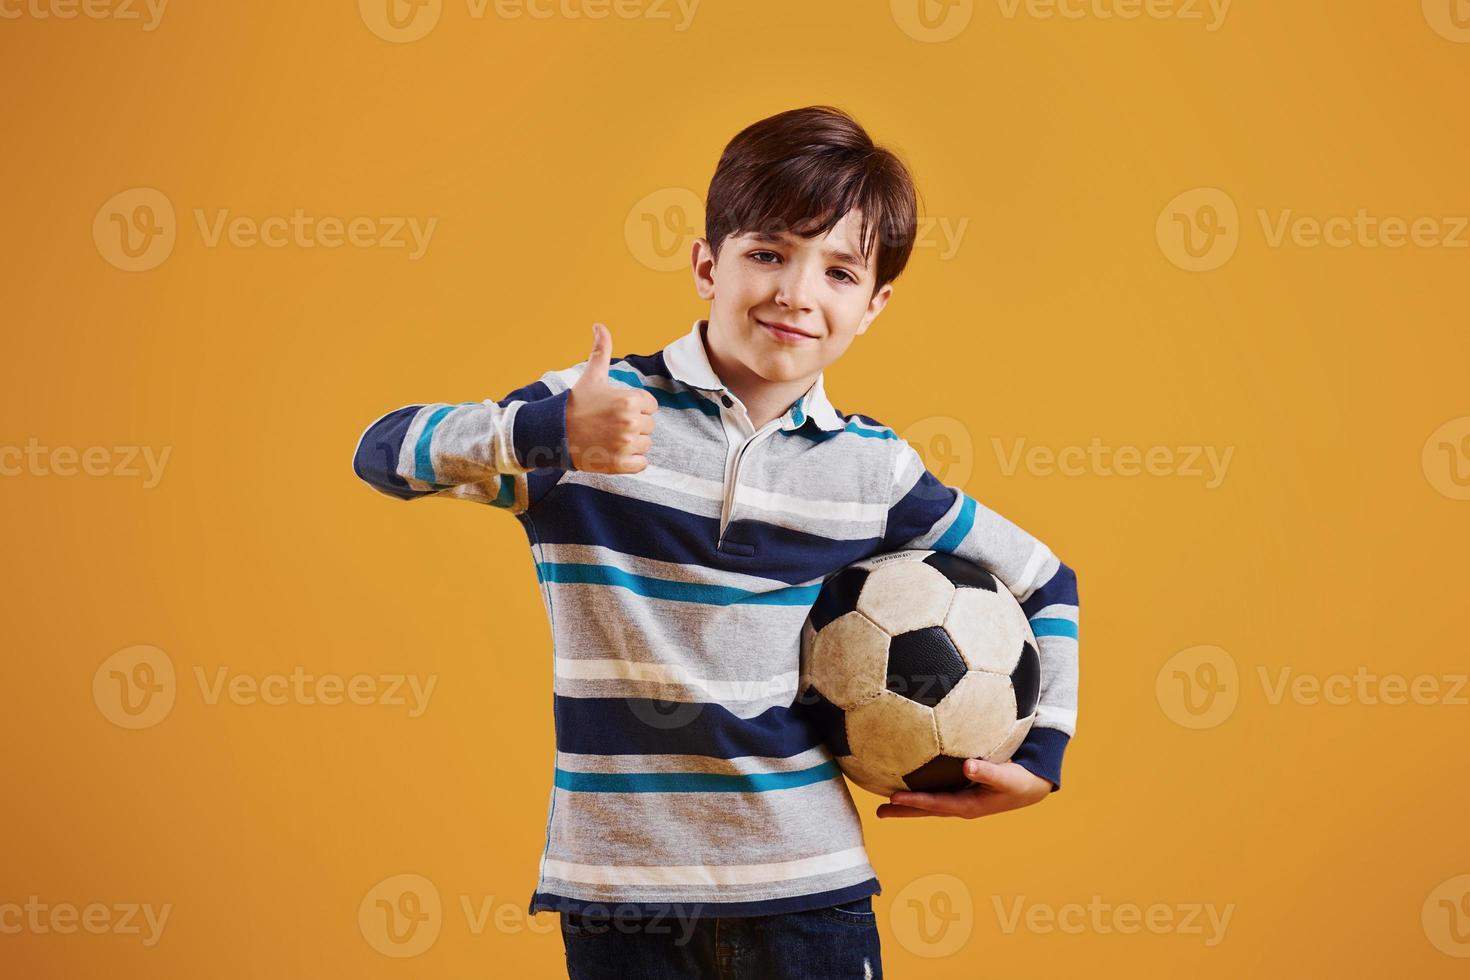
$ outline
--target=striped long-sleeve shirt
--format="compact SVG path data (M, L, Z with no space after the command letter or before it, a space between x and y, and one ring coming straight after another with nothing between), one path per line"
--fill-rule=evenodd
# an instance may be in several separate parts
M917 547L950 552L989 568L1018 598L1037 635L1043 676L1038 718L1012 760L1059 785L1063 751L1075 729L1078 669L1077 594L1074 574L1041 542L928 471L917 452L892 429L867 416L841 414L827 401L821 376L782 416L757 429L710 366L701 322L655 355L613 356L609 378L651 393L659 404L647 468L636 474L608 475L574 470L566 448L565 403L586 362L552 372L496 401L405 406L372 423L356 447L355 473L393 498L447 496L495 506L517 517L528 537L552 637L556 757L547 832L530 911L630 905L649 915L690 908L703 915L757 915L830 906L877 893L881 888L864 849L860 820L843 777L814 720L797 703L801 628L824 581L852 562L876 553Z

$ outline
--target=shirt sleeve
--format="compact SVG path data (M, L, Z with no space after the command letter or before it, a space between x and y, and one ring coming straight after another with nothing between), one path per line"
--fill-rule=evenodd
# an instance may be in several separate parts
M1005 518L993 512L956 487L946 485L928 471L917 451L901 437L896 444L892 490L882 546L883 551L919 548L950 553L984 567L1004 583L1021 605L1037 640L1041 671L1040 696L1036 721L1011 760L1059 788L1062 757L1076 726L1079 670L1078 596L1075 572L1056 557L1047 546Z
M439 402L405 406L381 417L364 431L354 452L353 467L357 476L380 493L407 501L429 496L444 496L495 506L519 515L535 504L572 466L567 447L565 413L571 387L586 365L585 361L571 368L551 372L497 400L454 404Z

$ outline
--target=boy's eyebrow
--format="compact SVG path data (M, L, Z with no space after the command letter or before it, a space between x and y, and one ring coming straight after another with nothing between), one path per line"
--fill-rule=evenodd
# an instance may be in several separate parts
M840 263L850 264L865 269L867 264L863 259L843 250L827 249L824 254L830 259ZM756 231L750 234L755 241L774 244L789 244L791 237L788 233L782 232L776 233Z

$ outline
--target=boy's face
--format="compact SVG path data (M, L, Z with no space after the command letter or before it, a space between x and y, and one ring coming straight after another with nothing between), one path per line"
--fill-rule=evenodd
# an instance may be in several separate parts
M727 237L716 262L709 242L702 238L693 245L693 269L699 297L711 301L710 343L767 382L784 382L811 379L844 353L855 337L863 333L886 305L892 290L891 283L874 293L877 242L864 263L858 248L861 214L855 209L846 214L824 237L806 238L787 232L768 235L752 232ZM777 325L789 328L796 333L782 332Z

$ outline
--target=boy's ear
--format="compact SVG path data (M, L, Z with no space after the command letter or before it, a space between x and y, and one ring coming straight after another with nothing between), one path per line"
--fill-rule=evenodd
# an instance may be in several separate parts
M857 336L863 334L871 323L884 309L892 293L892 283L889 283L875 293L870 300L867 308L856 332Z
M691 252L691 264L697 292L700 299L708 301L714 298L714 288L713 269L715 265L714 252L707 240L702 237L695 240Z

